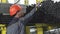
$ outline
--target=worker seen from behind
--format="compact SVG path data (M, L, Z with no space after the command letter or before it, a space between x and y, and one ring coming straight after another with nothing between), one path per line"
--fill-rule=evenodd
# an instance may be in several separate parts
M23 10L22 7L16 4L15 4L11 6L10 9L10 16L14 16L14 17L11 22L10 22L8 27L7 28L7 34L25 34L25 25L28 21L32 19L33 15L36 11L36 7L38 7L38 5L33 8L29 13L24 16L25 13L22 11L20 10Z

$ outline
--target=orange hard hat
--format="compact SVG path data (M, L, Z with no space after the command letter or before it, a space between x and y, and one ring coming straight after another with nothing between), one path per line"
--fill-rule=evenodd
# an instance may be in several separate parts
M22 9L20 5L17 5L15 4L11 6L10 9L10 16L12 16L16 14L16 13Z

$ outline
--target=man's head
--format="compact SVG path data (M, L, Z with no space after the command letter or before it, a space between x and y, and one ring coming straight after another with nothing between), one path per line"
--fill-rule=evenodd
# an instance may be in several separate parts
M22 10L22 7L18 5L15 4L11 6L10 9L10 16L12 16L16 14L17 13Z
M10 8L10 16L16 16L14 17L19 18L23 16L24 16L24 12L22 11L22 7L19 5L14 4L14 6L13 4Z

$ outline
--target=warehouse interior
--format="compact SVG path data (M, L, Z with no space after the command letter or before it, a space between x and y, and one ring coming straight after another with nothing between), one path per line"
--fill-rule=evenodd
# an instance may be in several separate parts
M31 11L35 6L35 3L36 5L39 1L41 4L39 8L35 8L37 9L31 20L29 20L27 24L25 26L25 34L60 34L60 0L18 0L20 1L16 0L11 0L13 1L9 0L0 0L0 34L6 34L7 30L6 32L7 28L6 28L8 25L10 21L11 23L11 21L14 17L15 16L10 16L9 11L10 6L17 2L18 1L17 5L18 4L22 6L24 10L22 10L27 12L25 12L26 14L25 15Z

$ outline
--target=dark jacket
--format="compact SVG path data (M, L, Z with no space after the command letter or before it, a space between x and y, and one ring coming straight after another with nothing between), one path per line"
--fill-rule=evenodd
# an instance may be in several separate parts
M29 13L23 17L21 18L13 18L13 19L10 23L10 24L7 28L7 34L25 34L24 27L24 26L28 21L32 19L33 15L36 11L36 7L32 9L33 10L29 12L31 13Z

